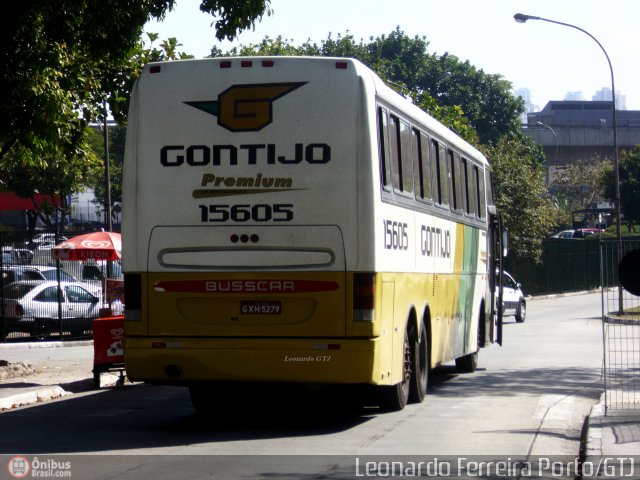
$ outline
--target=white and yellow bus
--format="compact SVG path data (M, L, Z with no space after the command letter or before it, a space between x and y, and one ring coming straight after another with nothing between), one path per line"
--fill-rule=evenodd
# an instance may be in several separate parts
M205 412L210 407L206 393L229 382L286 382L327 385L341 384L374 386L378 403L387 409L402 409L408 401L422 401L427 390L429 369L453 360L461 370L474 371L479 348L492 342L499 332L492 307L500 241L487 161L480 152L391 89L364 65L353 59L282 57L258 57L181 61L146 65L131 98L125 158L122 225L125 280L126 371L131 380L189 386L194 407Z

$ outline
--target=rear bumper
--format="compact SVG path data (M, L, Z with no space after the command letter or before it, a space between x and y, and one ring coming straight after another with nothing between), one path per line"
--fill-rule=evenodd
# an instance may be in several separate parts
M124 349L127 375L131 380L155 383L184 384L207 381L255 381L336 384L356 383L363 384L383 384L382 377L377 364L378 339L259 339L247 338L243 339L145 338L130 337L125 339Z

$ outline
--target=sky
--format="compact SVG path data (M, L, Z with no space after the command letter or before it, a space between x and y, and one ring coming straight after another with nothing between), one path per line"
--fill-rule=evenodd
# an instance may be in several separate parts
M199 58L207 56L214 45L225 51L236 45L258 43L266 36L274 38L280 35L298 45L309 39L319 43L330 34L352 34L357 41L390 33L398 27L409 36L425 36L429 43L428 53L441 55L447 52L490 74L498 74L512 83L514 89L528 88L533 102L541 110L549 100L563 100L568 92L582 92L584 100L591 100L596 91L606 87L611 88L611 72L605 55L596 42L584 33L575 29L542 21L528 21L523 24L514 22L513 14L522 13L574 25L590 33L606 50L612 65L616 90L626 97L626 109L640 111L640 0L325 0L312 2L305 0L271 0L272 14L257 22L254 29L241 33L234 42L216 40L212 16L199 11L200 0L177 0L176 8L168 14L163 22L149 22L145 27L145 32L158 33L161 39L176 37L181 44L180 50Z

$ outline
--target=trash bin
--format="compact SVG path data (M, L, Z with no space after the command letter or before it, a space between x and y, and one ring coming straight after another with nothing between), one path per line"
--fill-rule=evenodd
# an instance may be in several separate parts
M125 370L123 346L124 330L124 315L108 317L100 317L93 320L94 360L93 374L94 378L94 386L100 389L100 378L102 373L107 372L120 372L120 377L117 384L123 384L125 376L124 374Z

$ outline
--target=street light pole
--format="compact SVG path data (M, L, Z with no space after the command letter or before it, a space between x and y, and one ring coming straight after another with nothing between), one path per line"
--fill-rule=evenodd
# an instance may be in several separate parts
M105 180L105 226L108 231L112 231L112 218L111 195L110 168L109 147L108 114L107 103L105 99L103 103L104 120L103 137L104 144Z
M538 121L537 124L550 130L554 136L556 147L555 165L557 169L558 168L559 162L559 145L558 138L554 129L548 125L547 125L540 121ZM549 173L549 169L547 169L547 184L549 183L550 179Z
M621 224L620 180L619 175L619 160L617 134L616 96L614 74L610 59L606 51L600 42L591 34L585 30L577 26L566 23L540 17L518 13L514 15L514 20L519 23L524 23L528 20L538 20L569 27L580 31L588 35L591 39L595 41L605 55L610 71L612 95L612 120L614 151L615 192L616 231L618 244L618 251L620 256L622 255Z
M612 95L612 113L614 153L614 168L616 229L618 249L618 263L622 257L623 252L622 248L621 231L621 206L620 193L619 160L617 134L616 93L613 68L609 57L606 51L600 42L591 34L585 30L574 25L540 17L518 13L514 15L514 20L519 23L524 23L528 20L538 20L568 27L581 31L595 41L605 55L610 71ZM622 286L618 282L618 307L621 315L623 312Z

